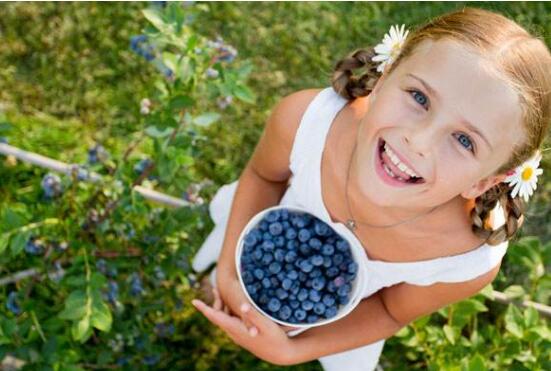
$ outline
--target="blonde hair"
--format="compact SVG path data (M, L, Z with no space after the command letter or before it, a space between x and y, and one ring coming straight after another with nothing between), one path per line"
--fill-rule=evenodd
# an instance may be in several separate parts
M428 22L408 35L398 57L388 68L388 75L405 59L412 54L417 46L425 40L435 41L440 39L453 40L482 56L493 65L495 69L518 93L522 111L522 120L527 140L513 149L511 155L507 161L495 171L494 175L503 174L521 164L532 156L541 145L545 137L551 118L551 55L545 43L538 37L533 36L518 24L499 14L478 8L466 7L465 8L442 15ZM512 238L521 225L525 206L523 201L519 196L511 198L509 185L503 182L496 185L475 199L474 207L471 211L472 231L492 246ZM332 78L332 85L335 91L349 100L368 95L372 90L381 74L376 69L378 63L371 60L375 53L373 47L366 49L358 49L336 63ZM499 200L506 214L505 224L494 231L489 224L489 215ZM366 69L360 76L355 76L352 71L359 68Z

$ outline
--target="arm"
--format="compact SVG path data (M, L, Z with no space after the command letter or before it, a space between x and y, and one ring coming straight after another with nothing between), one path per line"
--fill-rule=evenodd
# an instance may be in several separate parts
M252 156L239 179L238 185L233 200L226 230L221 254L218 263L217 284L222 300L234 313L239 313L238 308L244 301L244 295L237 280L237 273L235 267L235 252L237 240L244 227L251 218L263 209L278 204L286 189L288 180L291 174L289 167L289 159L295 136L302 117L308 105L315 96L319 90L312 89L297 92L285 97L276 105L267 121L265 128Z
M438 283L428 286L419 286L403 283L382 289L364 300L349 314L340 320L327 325L312 328L294 337L294 348L296 353L291 356L290 364L296 364L311 361L327 355L341 352L370 344L376 341L390 337L400 329L417 318L427 315L450 304L467 298L477 293L494 279L499 270L499 265L490 271L472 280L459 283Z

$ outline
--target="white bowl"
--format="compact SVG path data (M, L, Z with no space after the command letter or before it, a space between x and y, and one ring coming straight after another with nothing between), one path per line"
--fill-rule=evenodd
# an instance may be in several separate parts
M278 205L261 211L252 218L243 229L237 242L235 259L236 265L236 269L240 284L247 297L254 307L261 313L273 321L282 325L303 329L327 324L338 320L352 311L359 303L362 298L363 288L366 281L366 275L365 271L360 264L362 260L360 254L365 253L358 249L355 242L338 233L332 228L330 224L308 211L294 206L288 206ZM249 294L246 288L241 275L241 255L243 250L245 237L264 217L268 213L273 210L285 210L293 212L297 212L309 214L326 223L332 230L336 234L348 242L354 260L358 265L356 276L354 281L353 281L348 303L340 306L335 316L331 318L321 318L317 322L300 324L287 322L273 317L260 308L254 301Z

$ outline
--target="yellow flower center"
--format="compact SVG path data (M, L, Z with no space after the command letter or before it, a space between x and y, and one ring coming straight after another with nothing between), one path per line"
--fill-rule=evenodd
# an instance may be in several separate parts
M521 177L523 181L527 181L532 178L533 170L531 167L526 167L528 168L524 169L521 175Z

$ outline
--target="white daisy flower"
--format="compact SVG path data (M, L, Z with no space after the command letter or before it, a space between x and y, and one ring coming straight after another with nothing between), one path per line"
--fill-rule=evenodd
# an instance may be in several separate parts
M543 170L539 168L539 163L542 157L541 153L538 150L535 155L524 163L516 168L513 172L512 171L504 181L509 184L510 187L514 187L511 194L513 198L519 194L527 202L529 198L537 187L537 176L542 174Z
M382 62L378 65L377 70L378 72L382 72L387 64L392 64L399 54L403 44L409 32L409 30L404 31L405 25L402 25L400 30L397 25L393 25L395 26L391 26L389 33L385 34L382 43L376 45L374 49L377 55L372 58L372 61L377 62Z

